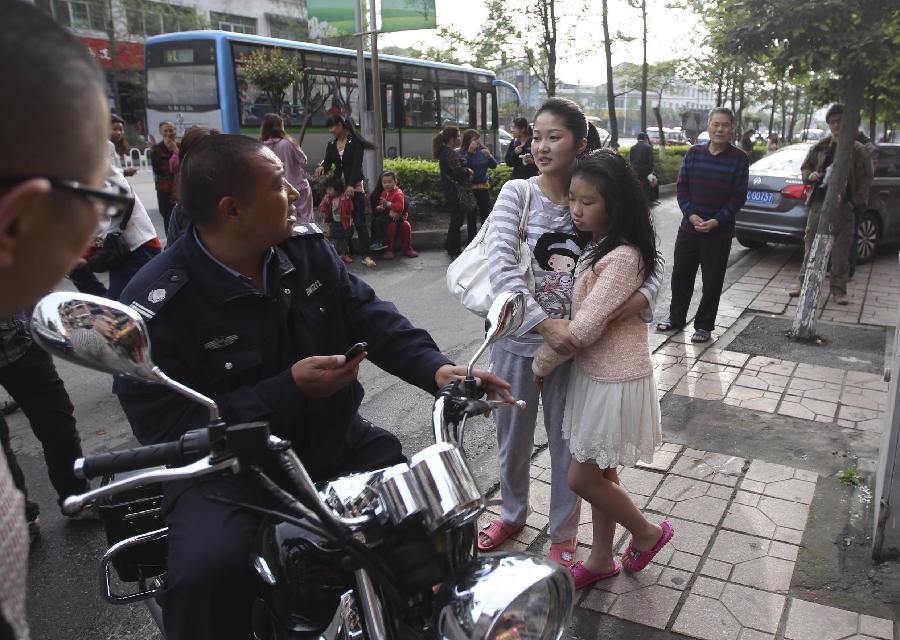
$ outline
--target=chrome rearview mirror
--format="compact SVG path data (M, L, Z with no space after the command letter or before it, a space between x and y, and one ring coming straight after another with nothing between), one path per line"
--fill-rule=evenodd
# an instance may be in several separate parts
M35 306L32 316L32 335L43 348L53 355L88 368L145 382L162 384L210 408L211 420L219 420L218 409L213 400L196 392L168 377L151 360L149 335L142 317L128 306L102 297L68 292L56 292L43 297Z
M520 291L507 291L499 294L492 303L485 319L485 329L486 333L484 341L468 364L467 378L471 378L473 368L478 359L490 344L504 337L511 335L521 327L524 320L526 307L525 294Z

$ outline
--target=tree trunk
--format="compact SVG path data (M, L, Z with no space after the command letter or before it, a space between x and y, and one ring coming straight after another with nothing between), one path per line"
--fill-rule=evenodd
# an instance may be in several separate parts
M119 80L117 64L117 38L113 10L112 0L108 0L106 4L107 18L107 34L109 42L110 58L110 75L113 92L114 107L116 114L121 115L122 111L121 106L121 100L119 88Z
M737 67L733 67L732 70L731 93L730 96L730 106L732 113L736 113L736 91L738 79L737 77L738 71Z
M795 90L792 103L792 107L790 121L787 135L789 139L793 139L796 121L797 112L800 106L799 102L800 98L801 89L798 85Z
M557 60L556 55L557 27L555 13L555 0L549 0L549 28L547 32L548 39L547 46L548 91L549 96L556 96L556 64Z
M876 131L877 127L878 99L879 96L877 87L873 87L870 100L869 115L869 137L871 141L875 142L877 133Z
M648 76L647 49L647 15L646 0L642 0L641 4L643 25L643 50L642 73L641 98L641 131L646 133L647 127L647 98Z
M833 168L820 214L819 223L809 256L806 256L806 269L791 334L795 340L813 340L816 336L816 312L820 289L824 278L828 259L833 240L833 229L832 220L838 213L848 181L853 160L852 154L857 133L867 73L865 69L857 67L848 74L843 103L844 109L842 125L834 160ZM847 256L838 256L843 260Z
M745 69L741 68L741 75L739 87L739 93L738 97L739 101L738 105L738 109L736 113L736 120L738 124L738 134L741 136L744 128L743 115L745 96L745 84L746 74Z
M662 134L663 125L663 121L661 116L661 112L659 104L661 103L661 95L660 98L660 102L653 109L657 124L660 134L659 157L660 159L664 158L665 154L665 143L664 138Z
M716 94L716 107L722 106L723 86L725 78L725 71L724 67L720 67L718 78Z
M786 126L787 122L786 113L786 87L783 79L781 82L780 98L781 116L781 139L785 141L786 133Z
M775 115L777 106L778 92L778 87L777 82L773 88L771 112L770 116L768 130L770 134L773 132L774 126Z
M611 58L612 56L608 22L608 0L602 0L602 23L604 42L607 77L607 99L609 118L609 124L611 137L610 144L613 148L618 148L618 126L616 114L613 72Z

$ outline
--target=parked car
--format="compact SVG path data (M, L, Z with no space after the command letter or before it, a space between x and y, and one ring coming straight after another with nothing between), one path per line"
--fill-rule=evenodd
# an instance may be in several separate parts
M816 142L826 136L828 134L822 129L812 128L810 129L803 129L794 135L794 142Z
M750 166L747 200L736 216L736 238L741 245L750 248L757 248L768 242L779 243L797 243L803 241L808 210L806 203L808 187L802 183L801 166L812 144L802 143L787 146L766 156ZM881 245L900 241L900 144L881 144L875 149L875 176L869 194L869 199L858 228L858 249L860 263L871 260Z

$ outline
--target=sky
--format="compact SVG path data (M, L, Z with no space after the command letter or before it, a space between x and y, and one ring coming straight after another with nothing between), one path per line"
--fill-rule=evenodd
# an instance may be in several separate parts
M573 36L585 51L584 56L576 57L573 52L560 51L557 72L558 79L564 82L597 85L606 81L605 63L599 0L556 0L560 15L560 29ZM651 63L688 55L697 47L693 44L702 34L702 29L696 16L692 12L665 8L666 0L648 0L648 59ZM612 33L621 32L636 39L629 43L615 43L613 53L613 65L626 61L640 64L642 55L640 11L629 7L624 0L609 0L609 26ZM450 26L468 36L474 36L487 16L487 11L482 0L436 0L437 26ZM436 29L383 34L379 39L380 46L413 46L418 43L438 44ZM572 15L576 8L590 6L585 18L577 21ZM511 5L517 0L508 0Z

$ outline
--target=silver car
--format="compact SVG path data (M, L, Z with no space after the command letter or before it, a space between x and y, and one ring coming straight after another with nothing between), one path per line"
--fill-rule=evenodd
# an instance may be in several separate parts
M736 237L739 243L748 248L757 248L768 242L779 243L803 243L807 214L806 196L807 190L801 179L801 166L812 144L795 144L783 148L763 158L750 166L747 200L736 216ZM869 193L869 200L858 227L858 253L860 262L870 261L881 244L900 242L900 144L880 144L875 153L875 177Z

